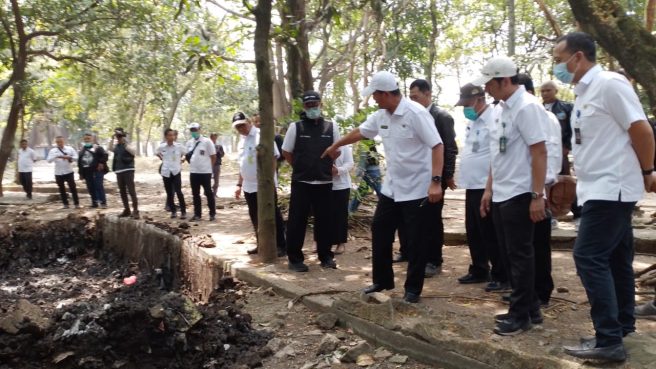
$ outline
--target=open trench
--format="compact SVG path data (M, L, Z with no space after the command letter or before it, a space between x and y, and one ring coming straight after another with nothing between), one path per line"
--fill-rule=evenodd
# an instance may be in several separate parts
M20 215L13 223L0 225L0 369L11 368L224 368L261 366L263 358L271 354L264 346L270 338L269 334L252 329L250 315L241 312L239 286L230 278L221 278L219 266L203 258L197 248L214 246L210 237L192 237L183 224L178 228L152 222L137 222L109 217L88 218L71 214L66 219L40 223Z

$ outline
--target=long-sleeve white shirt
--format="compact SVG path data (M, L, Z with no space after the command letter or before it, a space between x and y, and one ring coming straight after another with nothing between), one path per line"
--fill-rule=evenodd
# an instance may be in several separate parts
M33 171L33 165L37 158L35 151L32 148L28 147L25 149L19 148L18 153L18 161L17 159L18 167L18 171L21 173L28 173Z
M77 161L78 157L78 154L76 150L69 146L65 146L62 148L60 148L58 146L50 150L47 159L48 162L55 162L55 175L64 175L74 172L73 168L72 163ZM70 161L62 158L64 156L69 156L71 157Z

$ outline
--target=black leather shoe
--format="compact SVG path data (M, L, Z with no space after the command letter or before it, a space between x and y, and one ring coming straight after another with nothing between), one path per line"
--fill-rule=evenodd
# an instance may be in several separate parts
M495 281L492 281L488 283L488 284L485 288L486 293L487 292L500 292L510 290L510 285L507 283Z
M404 295L403 300L408 303L418 303L420 299L420 295L414 293L408 292L407 291Z
M321 267L325 269L337 269L337 265L335 261L331 259L332 260L324 261L326 262L321 262Z
M577 346L564 347L564 352L568 355L582 359L609 362L621 362L626 360L626 352L623 343L607 347L589 347L590 343L587 344L583 343Z
M458 282L462 284L472 284L488 282L488 278L484 277L476 276L470 273L468 273L468 274L462 277L458 278Z
M377 284L372 284L364 289L363 292L363 293L367 294L377 292L381 292L385 290L390 290L394 288L395 287L387 287Z
M502 295L501 298L503 302L510 302L511 295L509 294L505 294L507 295Z
M248 250L247 249L247 254L249 255L253 255L258 254L258 248L256 247Z
M300 263L289 263L288 266L289 269L292 270L296 272L308 272L309 270L308 266L302 262L298 262Z
M402 254L399 254L396 258L393 259L393 263L397 263L406 262L409 260Z
M504 336L512 336L517 335L526 331L531 328L531 323L529 319L518 319L513 317L503 321L497 322L497 325L494 330L494 333Z
M536 325L541 324L543 323L544 319L542 315L540 309L529 313L530 317L531 323ZM508 313L504 314L501 314L495 315L495 322L498 323L502 321L507 320L511 318L511 315Z

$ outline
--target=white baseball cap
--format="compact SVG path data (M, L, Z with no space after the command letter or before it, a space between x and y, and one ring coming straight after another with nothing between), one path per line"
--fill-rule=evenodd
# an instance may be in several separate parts
M503 56L499 56L491 59L485 64L481 70L481 75L470 83L476 86L482 86L494 78L512 77L518 74L517 66L510 58Z
M196 122L192 123L188 125L188 129L200 129L201 127L202 126L198 123L194 123Z
M371 80L368 86L362 90L361 95L364 97L370 96L372 94L376 91L386 91L384 92L394 91L399 89L398 85L396 81L396 76L388 71L379 71L373 75Z

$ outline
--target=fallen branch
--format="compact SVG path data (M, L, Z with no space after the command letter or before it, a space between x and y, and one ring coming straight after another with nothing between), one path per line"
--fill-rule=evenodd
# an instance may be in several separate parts
M640 271L633 273L635 274L635 278L638 278L647 273L653 270L656 270L656 264L654 264Z

